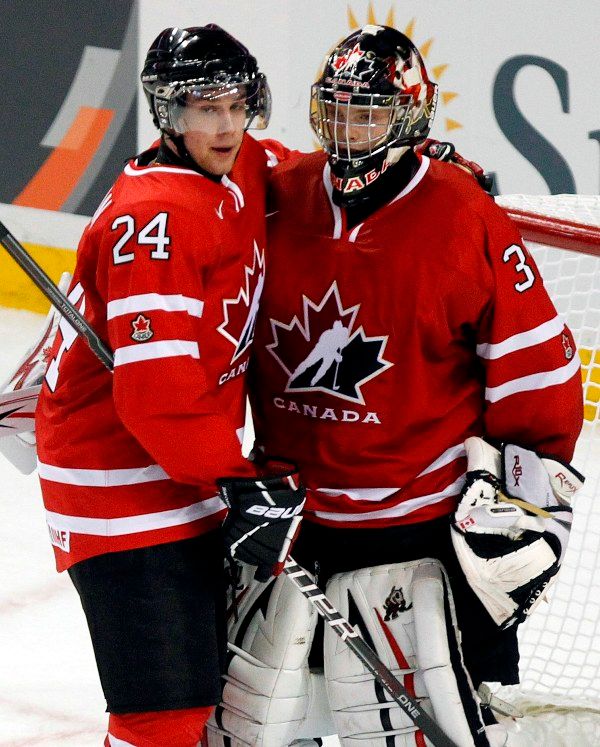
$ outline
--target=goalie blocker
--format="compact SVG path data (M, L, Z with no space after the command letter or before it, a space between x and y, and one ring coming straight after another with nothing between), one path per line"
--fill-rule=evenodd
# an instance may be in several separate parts
M240 591L239 619L231 624L229 639L230 656L222 701L207 726L208 747L230 746L285 747L304 737L337 733L342 744L385 747L392 742L399 747L425 743L407 714L393 701L342 640L331 629L325 629L324 646L325 679L332 724L323 713L324 702L315 703L315 693L319 693L318 675L310 674L308 660L316 623L315 610L284 576L266 586L251 581ZM359 629L363 638L446 733L459 747L484 747L511 744L504 725L485 726L476 692L464 666L452 595L446 573L437 559L423 559L404 563L367 568L334 576L325 590L333 605ZM313 716L320 709L319 724Z

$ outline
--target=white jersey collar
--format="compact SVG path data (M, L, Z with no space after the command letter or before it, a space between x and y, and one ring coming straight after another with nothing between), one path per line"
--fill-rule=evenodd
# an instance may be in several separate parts
M333 202L333 187L331 179L331 169L328 161L326 161L323 171L323 181L326 192L332 211L334 222L334 227L332 238L337 239L341 238L342 230L342 212L340 207ZM422 180L429 168L430 160L427 156L422 156L420 165L416 173L405 187L391 200L380 208L380 210L406 196L415 189ZM364 222L353 228L350 240L355 242L361 228L364 224Z

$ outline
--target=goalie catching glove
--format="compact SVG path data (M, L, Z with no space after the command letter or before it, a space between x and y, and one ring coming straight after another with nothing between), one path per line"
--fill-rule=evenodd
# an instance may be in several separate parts
M501 452L479 438L473 437L465 441L468 464L466 482L453 522L452 540L461 566L469 583L496 623L504 628L521 621L532 612L554 580L564 557L572 520L571 500L585 479L571 467L553 459L540 457L536 453L513 444L504 444Z
M254 479L222 478L217 481L221 496L229 510L223 525L223 530L227 558L257 566L255 580L265 582L273 575L279 575L297 534L301 520L301 513L305 500L305 489L301 484L295 466L267 459L265 468L272 472L277 468L277 474Z

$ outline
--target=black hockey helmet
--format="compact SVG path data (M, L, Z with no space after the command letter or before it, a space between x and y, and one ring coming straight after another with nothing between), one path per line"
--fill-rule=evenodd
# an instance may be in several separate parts
M344 193L356 194L371 183L408 148L427 138L433 119L437 101L437 85L430 80L419 51L409 38L394 28L368 24L342 40L327 57L323 71L311 90L311 125L322 147L328 154L334 177L334 187Z
M162 31L150 46L141 75L141 79L155 125L163 132L171 136L184 135L180 115L186 105L187 95L191 93L195 96L208 97L238 90L243 86L246 110L246 128L264 129L270 118L271 98L266 78L259 70L256 60L244 45L216 24L210 24L202 27L178 28L168 28Z

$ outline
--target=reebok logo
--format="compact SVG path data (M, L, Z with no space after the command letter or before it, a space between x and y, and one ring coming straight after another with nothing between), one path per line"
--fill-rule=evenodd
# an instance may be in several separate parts
M572 483L563 472L560 472L555 475L555 479L559 480L561 487L568 492L573 494L577 492L577 486Z
M512 469L512 473L514 480L514 485L519 487L519 480L523 473L523 468L521 464L519 455L514 455L514 465Z

